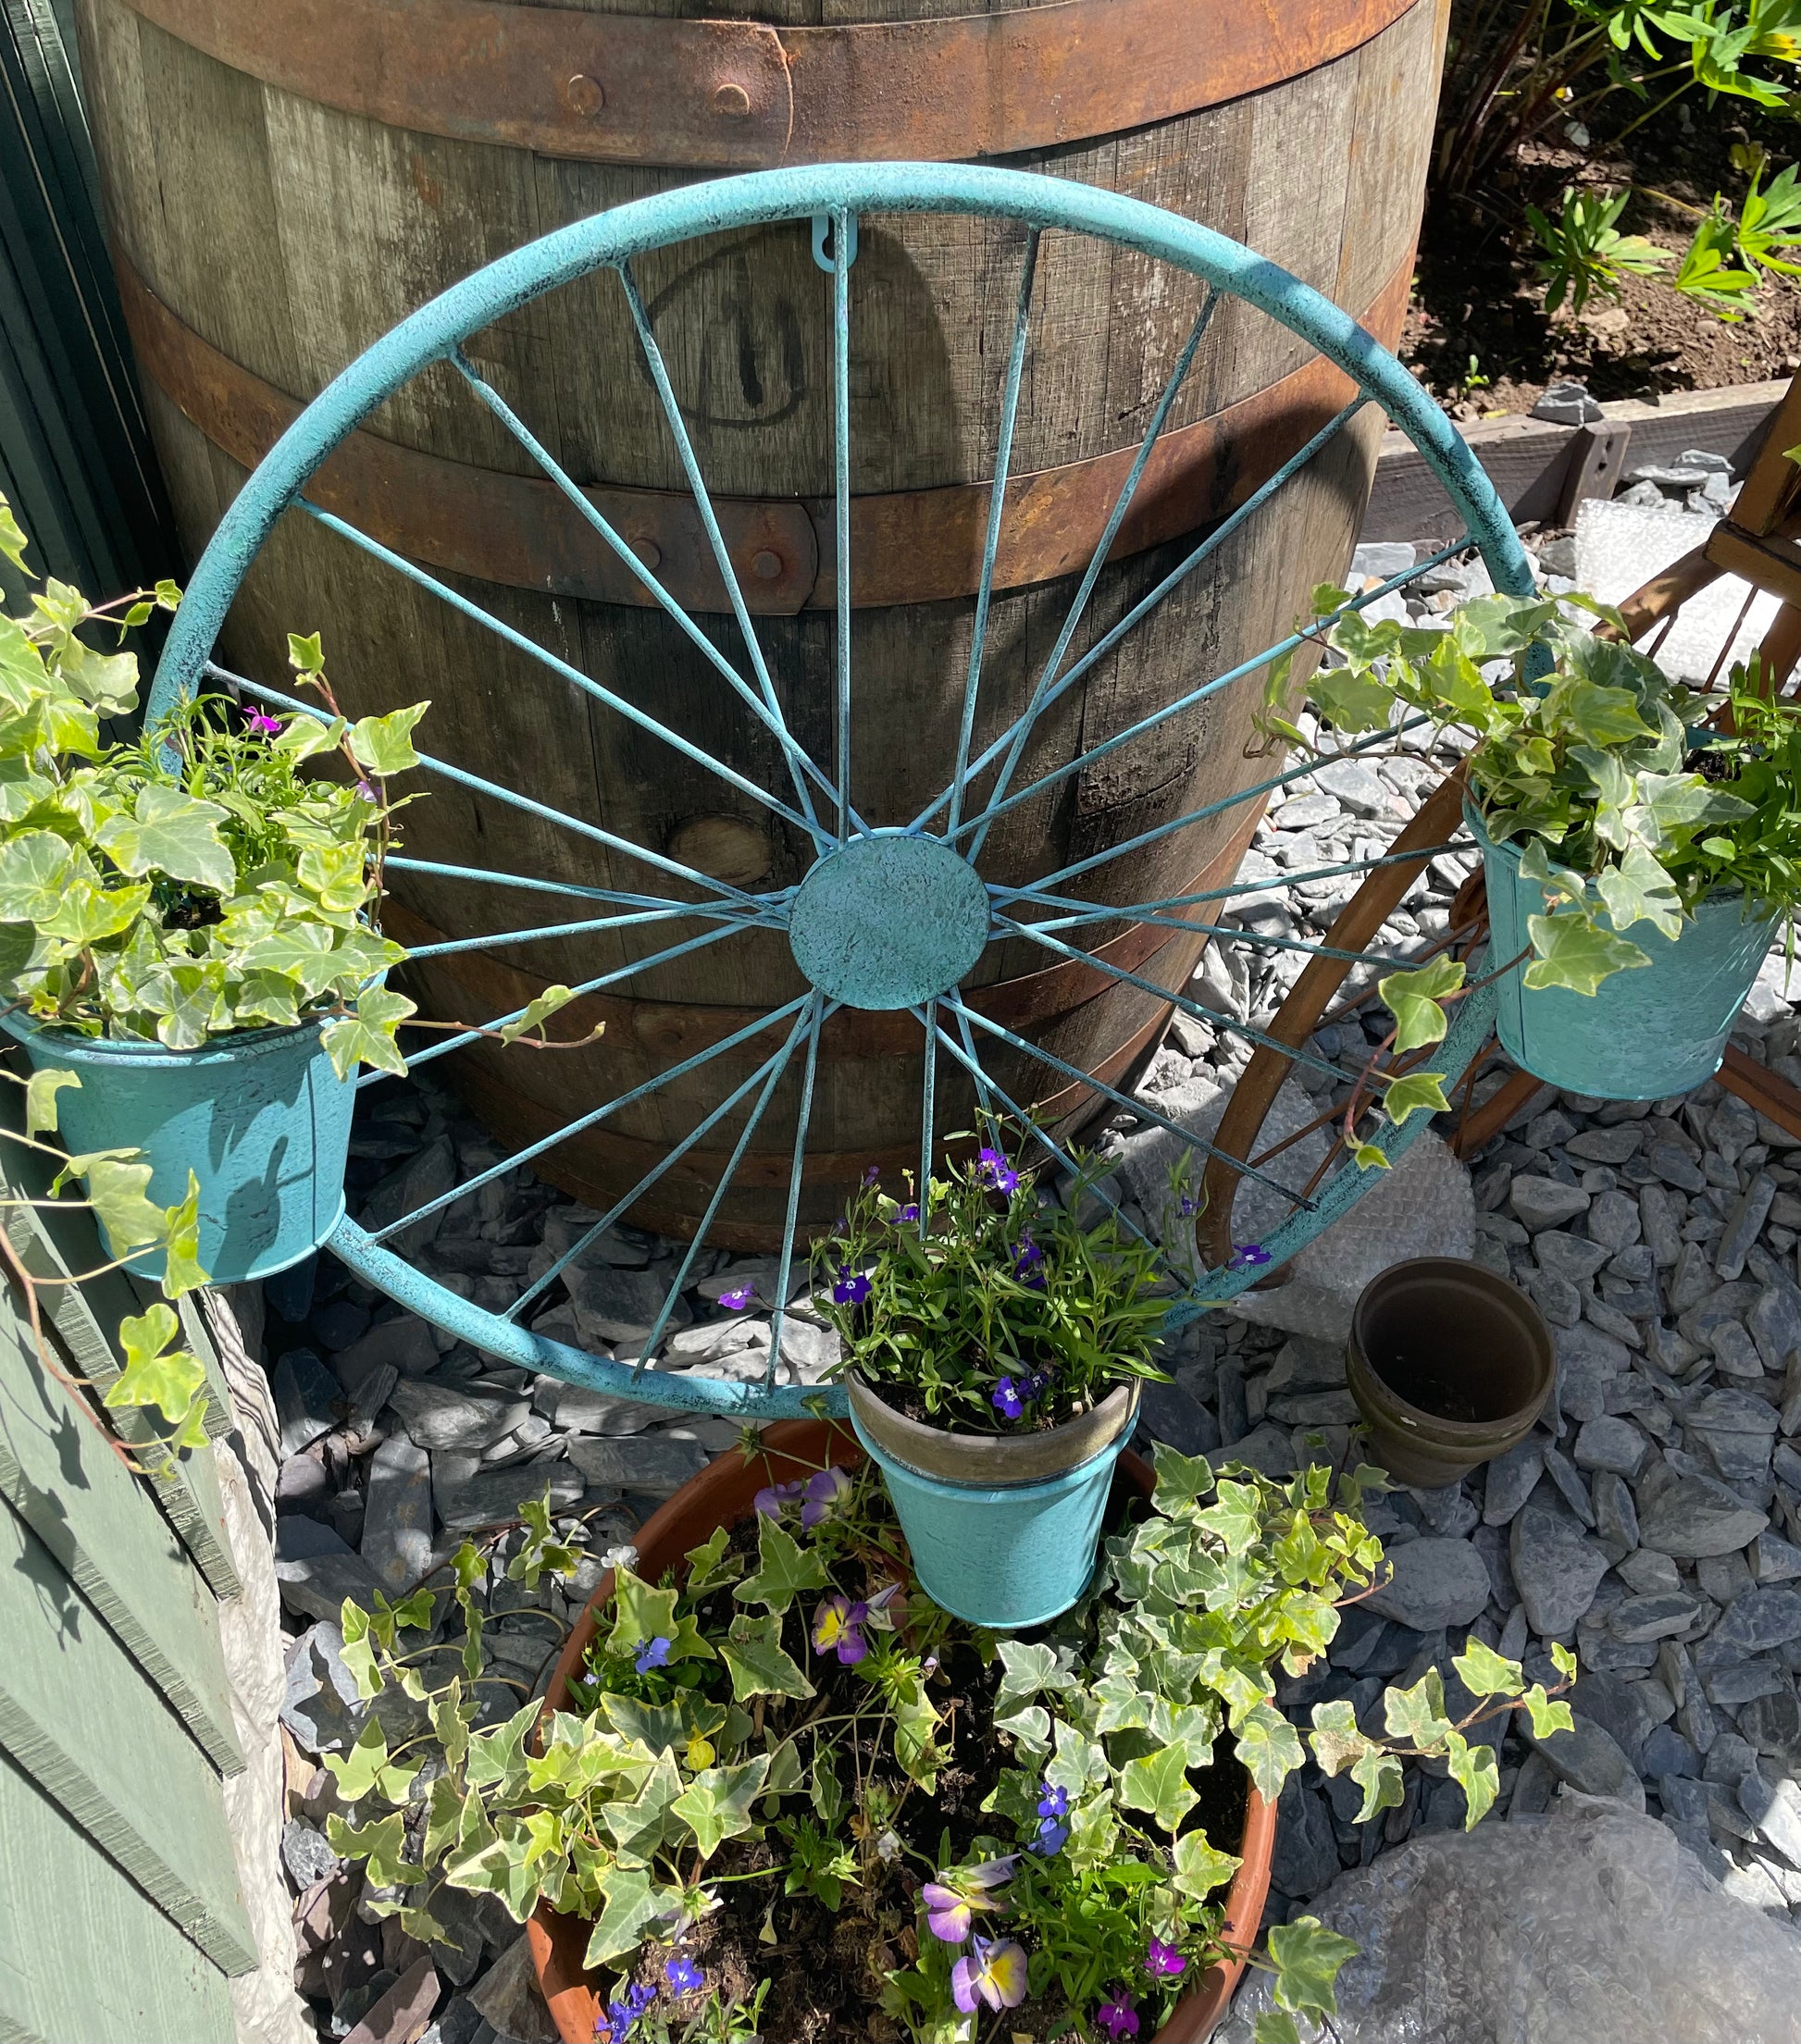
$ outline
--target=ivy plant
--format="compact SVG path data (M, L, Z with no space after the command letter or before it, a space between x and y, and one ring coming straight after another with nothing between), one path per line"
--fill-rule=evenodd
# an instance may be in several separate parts
M121 647L126 633L180 601L174 584L101 606L54 577L32 590L27 616L0 618L0 999L26 1007L35 1020L86 1035L146 1040L186 1050L234 1031L321 1020L324 1043L342 1076L364 1062L403 1071L393 1034L414 1004L381 985L381 975L405 955L376 927L383 855L393 837L388 780L418 764L410 737L426 703L353 722L337 713L317 637L289 638L298 682L319 694L325 714L247 715L221 698L184 702L134 740L109 741L101 722L130 716L138 705L136 656ZM0 552L23 568L24 539L0 499Z
M1570 1724L1567 1705L1474 1638L1454 1665L1477 1705L1454 1722L1437 1672L1385 1698L1380 1727L1337 1700L1315 1705L1310 1730L1292 1724L1276 1703L1276 1674L1312 1667L1336 1631L1340 1605L1378 1579L1382 1551L1356 1510L1378 1472L1310 1469L1285 1482L1158 1449L1154 1496L1104 1543L1095 1584L1073 1612L1031 1638L999 1637L956 1621L918 1592L883 1491L870 1471L829 1468L763 1488L749 1529L719 1529L654 1583L621 1555L565 1710L532 1702L498 1720L486 1706L480 1553L466 1544L438 1588L342 1611L346 1662L371 1710L354 1747L328 1760L344 1807L327 1826L333 1850L366 1863L377 1902L422 1939L446 1936L433 1904L446 1888L494 1894L522 1922L541 1902L587 1922L586 1963L608 1977L599 2034L608 2044L743 2034L808 1950L865 1951L869 2005L917 2044L964 2044L1003 2010L1050 2038L1150 2034L1226 1943L1221 1898L1239 1863L1199 1817L1211 1770L1236 1762L1271 1799L1307 1755L1360 1783L1365 1815L1398 1802L1409 1760L1440 1762L1463 1786L1472 1825L1495 1799L1494 1746L1467 1736L1475 1719L1523 1707L1542 1733ZM1275 1930L1254 1962L1273 1970L1278 2008L1259 2031L1264 2044L1293 2038L1295 2016L1332 2014L1335 1972L1356 1948L1309 1917ZM528 1508L528 1532L507 1572L529 1582L568 1574L575 1556L554 1538L548 1500ZM783 1939L788 1952L744 1995L744 1963Z
M1763 697L1755 669L1733 668L1723 698L1703 696L1675 681L1627 642L1619 613L1588 598L1482 597L1457 607L1441 629L1363 619L1346 591L1327 586L1315 590L1316 630L1339 661L1314 673L1306 690L1323 719L1344 737L1383 732L1426 719L1467 742L1467 794L1490 839L1520 846L1522 878L1541 889L1545 912L1529 915L1524 985L1594 994L1608 977L1651 962L1636 934L1675 939L1701 898L1726 888L1738 896L1747 917L1791 911L1801 898L1801 711ZM1381 996L1396 1018L1397 1052L1430 1047L1447 1033L1446 1003L1465 990L1463 965L1445 958L1382 979ZM1264 719L1273 735L1310 745L1286 712L1291 663L1285 659L1270 680ZM1570 615L1571 606L1608 624L1621 636L1604 638ZM1410 1073L1418 1085L1442 1085L1443 1073Z
M976 1156L933 1181L923 1211L910 1177L904 1201L883 1192L873 1172L851 1197L841 1223L814 1246L815 1294L843 1343L840 1365L918 1408L914 1415L964 1432L1025 1432L1085 1412L1117 1383L1133 1377L1162 1379L1154 1359L1168 1289L1154 1248L1126 1236L1110 1208L1090 1226L1077 1219L1092 1179L1085 1179L1063 1206L1041 1198L1031 1171L1010 1163L998 1131Z

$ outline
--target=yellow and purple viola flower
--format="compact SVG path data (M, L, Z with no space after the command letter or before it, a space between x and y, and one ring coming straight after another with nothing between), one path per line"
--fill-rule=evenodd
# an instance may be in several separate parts
M765 1486L756 1493L753 1499L753 1508L758 1515L770 1519L780 1519L787 1505L801 1496L804 1489L804 1480L796 1479L791 1481Z
M951 1973L952 1996L960 2012L974 2013L979 2000L995 2011L1018 2007L1027 1992L1027 1956L1022 1946L1014 1939L987 1939L978 1935L974 1940L972 1952L957 1960Z
M805 1481L802 1493L801 1525L810 1530L827 1518L836 1516L849 1501L852 1492L852 1480L847 1471L836 1465L813 1474Z
M925 1883L920 1894L927 1914L927 1926L932 1936L943 1943L961 1943L970 1933L974 1913L1004 1911L1008 1906L1004 1899L998 1899L990 1892L1012 1880L1021 1855L1014 1853L971 1867L941 1870L938 1878Z
M863 1660L869 1649L863 1629L868 1616L868 1604L836 1594L822 1601L813 1616L812 1641L814 1652L823 1655L833 1652L841 1665L853 1666Z

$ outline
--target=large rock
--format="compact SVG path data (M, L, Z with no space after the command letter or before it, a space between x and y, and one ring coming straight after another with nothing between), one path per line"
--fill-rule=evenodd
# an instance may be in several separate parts
M1622 1342L1586 1322L1555 1331L1558 1370L1552 1403L1566 1419L1581 1424L1604 1415L1608 1389L1616 1377L1631 1367L1632 1352Z
M367 1502L360 1552L385 1591L395 1597L424 1578L429 1567L432 1555L431 1473L429 1454L404 1435L394 1435L376 1449L369 1469Z
M618 1489L657 1497L670 1496L703 1467L707 1458L699 1444L661 1435L640 1435L627 1439L612 1440L578 1437L568 1442L568 1458L593 1487Z
M365 1606L372 1605L376 1579L367 1563L330 1527L307 1518L289 1514L277 1519L275 1570L282 1604L292 1613L317 1620L336 1619L346 1596Z
M1723 1555L1743 1548L1756 1538L1768 1523L1765 1514L1749 1505L1724 1484L1702 1476L1679 1476L1665 1464L1656 1464L1635 1492L1641 1546L1681 1558L1693 1559Z
M477 1454L495 1444L516 1429L528 1414L529 1401L508 1394L462 1389L436 1379L400 1381L391 1394L390 1403L413 1442L429 1450Z
M1534 1632L1543 1638L1566 1639L1587 1610L1608 1567L1608 1556L1552 1489L1543 1483L1511 1523L1509 1552L1514 1578Z
M1335 2037L1348 2044L1801 2044L1801 1939L1725 1895L1662 1823L1564 1791L1543 1818L1422 1835L1336 1882L1310 1907L1360 1951L1338 1976ZM1214 2044L1251 2044L1258 2017L1274 2007L1267 1975L1250 1974Z
M1364 1601L1372 1611L1423 1632L1472 1621L1490 1601L1490 1578L1479 1552L1467 1540L1424 1537L1388 1550L1389 1579Z
M1509 1190L1509 1204L1514 1216L1532 1233L1559 1229L1564 1223L1589 1210L1592 1195L1577 1186L1568 1185L1554 1178L1523 1172L1512 1178Z

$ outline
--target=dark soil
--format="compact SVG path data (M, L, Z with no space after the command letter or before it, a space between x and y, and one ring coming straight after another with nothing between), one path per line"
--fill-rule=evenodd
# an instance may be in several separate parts
M1674 111L1612 149L1598 129L1588 151L1536 146L1522 163L1474 193L1431 200L1419 253L1415 295L1399 353L1431 391L1463 423L1496 414L1528 411L1554 380L1581 379L1600 401L1630 398L1656 402L1664 392L1724 387L1782 378L1801 368L1801 280L1772 279L1758 292L1756 316L1732 324L1654 278L1627 277L1619 301L1592 296L1581 317L1546 318L1534 264L1537 249L1523 209L1530 201L1554 217L1563 188L1639 189L1619 224L1680 256L1717 191L1737 208L1748 180L1730 161L1733 143L1759 141L1771 155L1770 174L1801 153L1801 125L1753 114L1748 119L1729 101L1706 111L1696 98L1692 132L1682 130Z
M761 2019L762 2035L781 2044L900 2044L905 2031L879 2007L884 1980L917 1959L917 1896L928 1865L965 1857L978 1835L1007 1841L1012 1826L979 1806L1004 1769L1032 1764L993 1730L991 1706L1000 1673L999 1661L986 1667L968 1641L952 1637L931 1680L930 1693L943 1718L938 1737L952 1753L929 1797L902 1775L874 1736L852 1739L835 1727L831 1747L839 1780L853 1797L837 1829L859 1861L859 1879L845 1883L838 1913L805 1892L784 1896L782 1879L733 1878L782 1864L788 1852L781 1839L727 1841L706 1865L723 1905L684 1935L680 1949L724 1995L747 2002L761 1978L772 1983ZM804 1703L765 1697L768 1724L791 1736L812 1717L837 1716L872 1702L872 1691L853 1670L804 1653L804 1617L799 1604L787 1614L782 1644L809 1668L819 1696ZM1230 1851L1243 1835L1249 1781L1223 1737L1214 1765L1190 1778L1199 1801L1182 1825ZM670 1947L652 1944L641 1951L630 1978L660 1988ZM1051 2033L1067 2010L1058 1997L1027 2003L1033 2024ZM1116 1486L1110 1531L1146 1507L1142 1499ZM702 1607L707 1629L726 1623L735 1608L727 1587ZM876 1852L876 1839L891 1827L912 1850L891 1862ZM731 1548L755 1562L755 1520L735 1527ZM802 1794L783 1799L788 1815L808 1810Z

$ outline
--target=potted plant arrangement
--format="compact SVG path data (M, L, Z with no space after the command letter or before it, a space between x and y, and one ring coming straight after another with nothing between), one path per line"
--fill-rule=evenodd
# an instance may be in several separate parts
M1339 614L1323 636L1342 663L1314 674L1308 694L1342 735L1381 731L1400 717L1423 717L1468 735L1466 823L1482 851L1491 932L1490 970L1500 973L1497 1029L1503 1047L1519 1065L1557 1086L1600 1097L1645 1098L1686 1091L1710 1077L1778 926L1801 898L1801 724L1793 706L1765 699L1755 674L1734 667L1724 698L1696 695L1628 644L1619 614L1587 598L1533 599L1490 596L1464 603L1437 629ZM1409 1004L1396 1047L1405 1051L1444 1035L1443 999L1462 986L1462 967L1443 960L1385 983ZM1600 636L1567 614L1572 605L1600 617L1618 637ZM1324 588L1314 594L1322 616L1341 611L1347 592ZM1287 690L1286 669L1271 679L1273 710ZM1307 742L1278 712L1269 721L1282 735Z
M1154 1358L1169 1289L1155 1249L1125 1236L1111 1210L1089 1227L1078 1220L1085 1186L1064 1207L1040 1199L1032 1173L1008 1161L998 1130L976 1158L932 1183L926 1199L895 1200L870 1175L851 1201L841 1224L814 1245L815 1294L841 1337L843 1374L858 1440L882 1468L923 1587L942 1607L973 1623L1011 1629L1043 1623L1071 1606L1087 1584L1114 1464L1135 1426L1140 1379L1162 1379Z
M1338 1604L1375 1579L1382 1554L1354 1510L1372 1472L1310 1469L1285 1483L1158 1449L1154 1474L1134 1456L1118 1468L1112 1523L1092 1586L1069 1614L1028 1640L965 1625L923 1593L883 1487L850 1436L824 1422L786 1422L718 1459L658 1512L604 1577L565 1643L543 1696L511 1713L485 1675L478 1592L490 1563L467 1543L446 1569L460 1624L429 1586L370 1612L344 1604L345 1660L371 1710L354 1747L328 1759L345 1811L327 1822L333 1850L366 1862L378 1905L423 1939L447 1936L432 1904L445 1888L493 1892L525 1923L560 2036L572 2041L958 2044L992 2035L1193 2043L1210 2032L1257 1939L1281 1782L1306 1756L1300 1734L1275 1705L1274 1670L1305 1671L1335 1634ZM1365 1815L1402 1801L1404 1760L1432 1755L1463 1784L1472 1824L1497 1792L1494 1747L1464 1736L1473 1720L1521 1706L1542 1732L1569 1722L1567 1705L1474 1639L1454 1666L1479 1704L1454 1724L1436 1669L1385 1702L1387 1739L1366 1736L1348 1699L1316 1703L1309 1738L1320 1765L1360 1783ZM1262 2019L1265 2044L1294 2044L1296 2014L1327 2015L1348 1942L1304 1917L1269 1934L1280 2013ZM528 1533L505 1566L512 1608L577 1557L555 1539L548 1502L526 1507Z
M100 724L137 709L137 664L130 650L97 650L88 640L108 627L117 638L180 599L173 585L99 607L54 580L33 593L28 618L0 620L0 1000L9 1005L0 1021L41 1073L59 1072L61 1132L78 1158L136 1149L152 1164L149 1198L162 1208L180 1202L191 1169L199 1182L197 1260L216 1282L267 1276L308 1255L340 1218L355 1072L361 1061L404 1070L393 1034L414 1005L381 984L403 953L376 926L383 855L393 832L386 780L417 763L409 735L426 704L351 724L337 714L316 638L289 641L299 679L320 693L326 714L248 715L223 697L182 704L152 733L111 742ZM1 503L6 553L22 565L23 541ZM302 769L329 758L342 766L340 779ZM160 1245L133 1267L159 1276ZM116 1256L135 1246L108 1236Z

